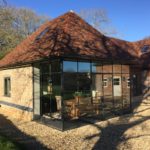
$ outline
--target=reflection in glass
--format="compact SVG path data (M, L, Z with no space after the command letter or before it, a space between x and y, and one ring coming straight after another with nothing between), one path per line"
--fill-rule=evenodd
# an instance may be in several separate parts
M109 102L113 102L112 97L113 94L112 91L113 93L112 88L112 75L110 74L106 74L104 75L103 76L103 82L104 96L104 100L105 98L104 102L111 101ZM105 81L106 83L107 86L104 85Z
M54 60L56 61L52 61L51 64L51 73L53 73L60 72L61 68L60 70L60 61Z
M75 121L79 118L90 117L100 117L102 114L102 117L107 116L113 113L118 111L120 112L124 109L130 109L130 80L128 72L129 68L127 65L122 65L123 71L122 69L123 74L121 74L121 65L117 65L117 64L113 66L112 63L103 62L103 66L101 62L94 62L91 64L88 62L64 61L63 64L63 74L60 73L60 65L59 61L53 61L51 66L47 63L43 64L41 69L43 73L41 75L41 98L42 110L44 115L48 115L55 125L54 126L60 125L62 120L62 112L63 114L63 127L67 127L71 121ZM52 91L51 94L48 90L49 88L50 90L52 85ZM114 66L114 74L112 69ZM50 79L52 82L51 84L49 83ZM63 110L61 105L63 102ZM52 69L50 73L50 68ZM56 120L58 121L56 124Z
M121 65L115 64L113 66L113 72L116 73L121 73Z
M78 90L81 91L88 91L89 90L90 91L91 86L91 82L90 75L87 73L81 73L79 74L78 75L78 84L79 82L78 87L79 85Z
M64 61L63 64L63 71L66 72L77 72L77 62L69 61Z
M112 65L110 64L103 64L103 73L112 73Z
M90 72L90 63L86 62L79 62L78 65L78 71L81 72Z
M64 73L64 90L67 91L77 91L77 74L75 73Z
M50 64L48 63L42 63L41 66L41 73L44 74L49 74L50 72Z
M122 65L122 73L129 73L129 65Z
M101 73L102 71L102 64L98 62L93 62L92 65L92 72L95 73Z
M44 65L43 63L41 70L41 104L42 104L41 108L42 112L41 112L44 116L48 116L50 120L51 119L54 119L61 120L61 99L62 101L61 92L61 74L59 73L52 73L45 74L45 72L49 67L50 69L49 65ZM58 62L55 61L53 64L56 68L56 63L57 65L58 67L58 63ZM53 124L52 121L51 123ZM57 68L58 69L59 67ZM54 72L54 69L53 70Z
M92 77L92 96L93 104L99 104L101 102L103 94L102 83L102 75L100 74L93 74Z
M128 74L123 74L123 77L121 77L125 80L122 81L122 88L123 90L122 89L123 99L123 108L126 109L130 108L130 75Z

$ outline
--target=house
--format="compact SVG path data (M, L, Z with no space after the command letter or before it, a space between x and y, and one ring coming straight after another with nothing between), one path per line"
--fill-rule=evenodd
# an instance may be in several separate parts
M113 114L117 115L121 113L126 113L132 111L132 101L134 97L142 94L142 92L148 93L149 76L149 45L150 41L129 42L118 39L107 37L95 29L73 12L69 12L55 19L44 24L35 32L22 42L14 49L3 58L0 62L0 102L1 108L5 109L11 115L21 119L26 119L30 120L42 118L52 126L61 130L65 129L70 121L78 119L100 117L108 114Z

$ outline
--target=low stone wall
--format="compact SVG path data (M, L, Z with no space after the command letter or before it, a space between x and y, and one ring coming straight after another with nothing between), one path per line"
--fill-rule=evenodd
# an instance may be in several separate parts
M33 93L32 68L33 67L30 66L26 67L18 68L14 69L2 70L0 72L0 105L1 105L0 109L4 109L7 115L10 115L15 118L26 120L32 120L33 116ZM4 93L4 78L6 77L10 77L11 83L11 96L9 97L5 96Z
M33 113L32 112L28 112L23 110L21 110L14 108L3 105L1 105L0 110L1 110L6 113L4 114L7 116L12 116L10 117L15 118L19 120L30 121L33 119Z

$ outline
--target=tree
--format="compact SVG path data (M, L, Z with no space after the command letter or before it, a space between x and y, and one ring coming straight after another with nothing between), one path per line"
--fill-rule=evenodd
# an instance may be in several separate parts
M13 24L13 28L17 31L15 32L19 32L17 33L20 34L24 37L26 37L32 33L42 24L49 19L48 17L44 16L37 15L34 11L24 8L20 9L12 9L13 19L14 17L13 22L14 20Z
M4 7L7 6L7 1L5 0L0 0L0 7Z
M110 20L107 15L106 11L102 9L84 9L80 11L79 14L83 19L84 19L95 28L101 32L102 33L106 35L110 35L117 34L117 30L116 32L115 28L112 27Z
M22 8L18 8L1 5L0 10L0 57L1 59L4 55L5 54L13 48L25 38L33 32L42 24L49 19L47 18L49 17L37 15L35 12L29 9Z

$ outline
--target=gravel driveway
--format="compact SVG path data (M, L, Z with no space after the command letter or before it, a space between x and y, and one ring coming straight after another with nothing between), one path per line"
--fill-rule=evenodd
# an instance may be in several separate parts
M4 134L19 142L25 144L27 149L42 150L42 149L65 150L92 150L90 149L97 150L131 150L150 150L150 100L146 99L141 103L137 103L137 107L135 109L133 114L123 116L110 119L92 124L86 125L78 128L63 132L53 129L45 125L43 125L33 121L31 122L24 122L7 116L2 107L0 109L0 133Z

